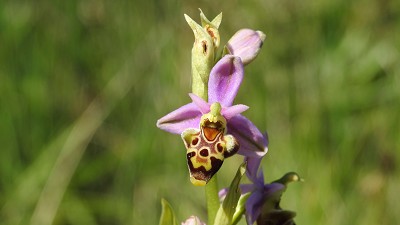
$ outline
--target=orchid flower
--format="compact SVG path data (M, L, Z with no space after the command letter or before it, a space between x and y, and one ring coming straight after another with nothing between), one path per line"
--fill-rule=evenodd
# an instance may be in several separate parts
M220 37L218 29L222 20L222 13L216 16L211 22L200 9L201 25L197 23L187 15L184 15L187 22L194 33L195 39L192 50L192 91L196 93L201 93L206 94L208 91L207 81L212 67L214 66L214 62L219 60L217 50L220 44ZM241 29L233 35L224 48L222 56L229 54L239 57L244 65L248 64L256 58L262 46L266 36L263 32L249 29ZM200 98L206 98L206 96L201 95Z
M196 185L205 185L220 168L225 158L237 153L249 157L261 158L268 151L267 143L261 132L257 128L250 120L240 114L249 108L243 104L233 105L233 101L236 96L244 75L243 66L242 62L240 58L232 55L227 55L220 59L211 70L208 85L208 102L193 94L189 94L192 102L181 107L163 117L157 121L157 126L162 129L168 132L181 135L187 149L187 160L192 183Z
M261 159L246 157L247 165L247 169L246 171L248 178L254 183L250 184L243 184L239 186L244 197L247 193L250 193L245 204L245 212L247 224L252 225L257 221L258 225L264 224L289 225L294 224L293 219L296 215L295 212L284 210L279 206L280 200L283 193L286 189L288 183L295 181L300 181L302 180L297 173L291 172L285 174L282 178L267 184L264 183L264 178L262 170L258 171ZM229 190L225 188L220 191L219 194L220 199L223 199Z

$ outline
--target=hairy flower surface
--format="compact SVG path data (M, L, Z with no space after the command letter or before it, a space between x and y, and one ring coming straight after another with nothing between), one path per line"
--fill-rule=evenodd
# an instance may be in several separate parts
M163 117L157 121L157 126L162 129L171 133L181 134L187 149L188 164L191 175L191 181L196 185L205 185L208 181L220 168L225 157L233 155L237 150L239 154L249 157L261 158L268 151L267 142L263 135L251 121L240 114L249 108L244 105L233 105L233 101L236 96L242 81L244 73L241 58L231 55L227 55L220 59L211 71L208 84L208 102L193 94L189 94L192 100L192 102L181 107Z

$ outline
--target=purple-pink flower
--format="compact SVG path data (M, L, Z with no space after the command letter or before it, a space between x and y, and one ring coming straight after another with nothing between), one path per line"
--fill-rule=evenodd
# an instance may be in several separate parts
M192 100L192 102L181 107L163 117L156 122L159 128L171 133L180 134L187 129L192 128L198 129L202 115L210 112L210 105L215 102L221 103L222 109L221 113L227 121L227 133L233 135L240 144L239 154L251 157L262 157L267 151L267 143L263 135L253 123L248 119L240 114L249 108L244 105L233 105L233 101L236 96L242 81L244 73L243 65L239 57L231 55L226 55L215 65L211 71L208 84L208 102L193 94L189 94Z
M247 200L245 205L246 213L246 218L247 224L252 225L260 216L262 212L263 207L266 201L279 191L285 190L285 185L280 183L276 183L264 184L264 175L261 169L258 173L259 160L252 158L248 158L247 177L254 183L250 184L245 184L241 185L242 194L246 193L251 192L251 194Z
M214 66L210 73L208 85L208 102L193 94L189 94L192 102L181 107L163 117L157 121L157 126L162 129L171 133L181 134L188 150L188 163L191 163L190 159L194 157L195 153L189 152L189 148L195 147L199 149L198 155L203 158L197 160L200 164L189 165L189 169L193 170L197 169L195 178L204 180L206 183L222 164L223 158L210 156L215 145L217 154L223 147L235 149L234 143L238 142L240 146L238 153L247 157L261 158L268 151L267 142L263 135L253 123L248 119L240 114L249 108L244 105L233 105L234 100L241 84L244 75L243 64L239 57L231 55L226 55ZM199 140L196 135L202 134L205 130L200 125L204 123L204 116L209 113L214 113L209 109L216 108L216 103L220 107L220 111L216 110L223 118L219 121L206 121L211 125L205 128L218 130L212 132L212 138L205 141L208 142L214 141L214 138L220 138L215 141L221 141L221 145L215 144L205 150L198 147ZM207 165L218 167L210 173ZM200 160L208 160L204 165L204 169L201 168ZM185 137L187 134L195 136L190 139ZM226 157L232 154L225 154ZM203 183L198 185L205 185Z
M281 225L285 224L290 225L294 224L293 219L296 215L295 212L281 209L279 204L282 193L286 190L288 183L295 181L300 181L302 180L297 173L289 172L279 179L270 183L265 184L263 172L259 169L261 160L260 158L256 158L246 157L247 165L246 172L247 176L252 183L250 184L244 184L240 185L242 195L249 193L250 194L245 203L245 214L247 225L253 225L257 220L257 224L274 224ZM225 188L218 193L221 200L228 194L229 189Z

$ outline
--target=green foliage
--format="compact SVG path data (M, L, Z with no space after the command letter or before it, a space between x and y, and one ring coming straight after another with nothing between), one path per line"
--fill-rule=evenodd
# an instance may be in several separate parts
M170 204L164 199L161 200L162 206L162 211L160 219L159 225L176 225L178 224L175 217L174 213Z
M246 169L246 164L244 163L239 167L237 172L235 176L230 185L229 190L227 194L216 215L214 225L231 225L233 220L233 217L237 207L239 199L241 195L241 191L239 186Z
M193 214L206 219L204 191L190 184L185 159L185 150L179 137L158 130L155 125L157 119L189 101L187 94L190 90L190 53L193 43L193 35L182 14L197 15L199 6L210 19L223 12L221 35L223 44L240 28L248 27L263 31L267 36L261 54L246 69L246 74L236 102L251 106L245 114L262 130L268 130L270 140L269 151L262 164L267 182L287 171L297 171L307 182L289 188L280 204L283 208L295 211L297 224L400 224L398 193L400 182L399 162L400 136L400 53L400 2L396 0L314 1L251 0L245 1L113 1L95 0L44 1L0 1L0 205L0 220L2 224L133 224L138 225L157 224L161 213L159 203L161 197L169 198L178 218L187 218ZM225 161L218 175L220 187L226 187L243 158L236 156Z

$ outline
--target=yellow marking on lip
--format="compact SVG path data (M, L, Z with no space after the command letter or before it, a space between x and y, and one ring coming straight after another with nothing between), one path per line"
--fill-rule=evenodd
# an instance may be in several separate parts
M208 171L211 170L212 167L211 162L208 162L208 159L205 159L205 162L199 162L197 158L196 160L196 157L194 157L190 158L190 159L194 168L196 169L202 166Z
M202 180L198 180L193 177L190 177L190 180L193 185L198 186L205 186L207 182Z

